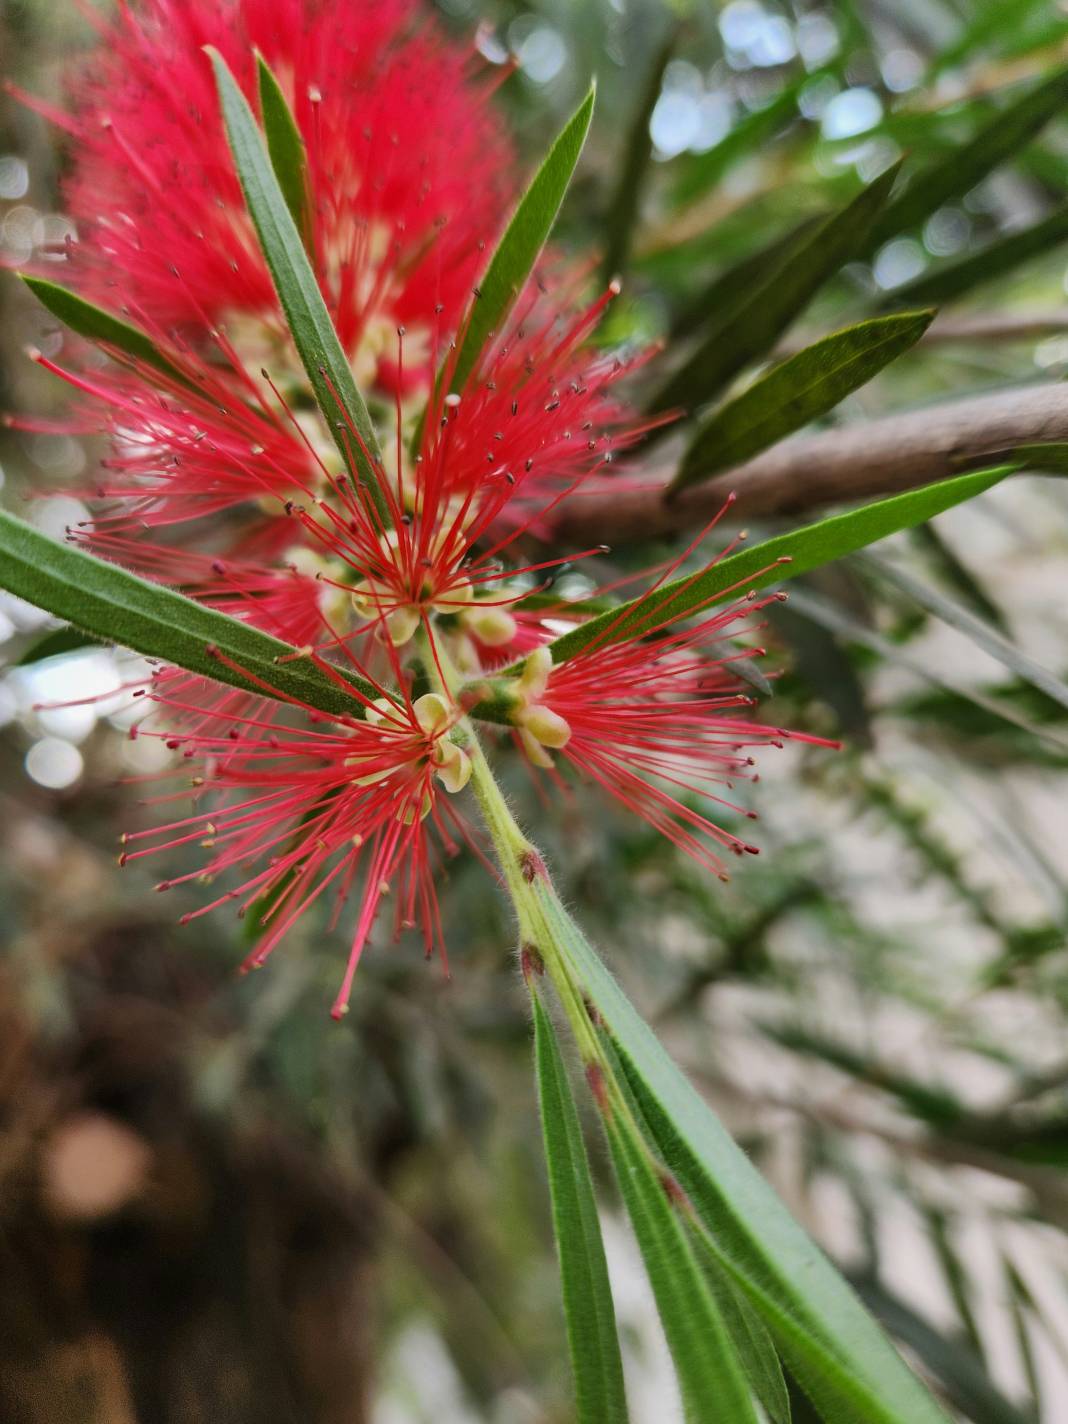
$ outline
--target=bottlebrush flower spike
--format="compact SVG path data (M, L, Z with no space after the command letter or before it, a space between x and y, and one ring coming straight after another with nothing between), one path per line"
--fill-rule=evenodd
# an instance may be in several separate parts
M536 286L460 393L445 393L424 424L417 456L408 456L408 430L399 396L394 398L395 433L379 480L386 491L390 528L365 492L352 486L319 411L290 401L268 371L250 374L220 333L216 362L152 333L188 381L171 380L150 366L81 375L38 355L39 363L68 381L85 397L78 428L102 424L112 443L95 495L101 511L81 537L106 556L213 602L242 598L239 615L298 645L344 639L363 625L378 628L400 646L412 636L427 612L452 613L470 640L461 660L472 671L477 649L511 645L517 628L505 605L523 590L497 591L516 575L560 560L508 569L501 559L521 534L543 532L553 505L641 435L641 428L614 394L614 386L648 356L643 351L628 359L591 349L587 339L617 289L613 287L574 314ZM219 548L227 586L220 587L219 560L205 560L195 549L209 541ZM398 369L403 370L405 335L397 335ZM267 576L272 567L279 575L273 596ZM232 514L220 531L218 515Z
M102 420L111 438L95 520L79 534L101 553L277 636L353 695L351 716L326 716L227 663L248 685L229 687L168 667L142 689L151 713L136 729L201 767L193 789L212 806L128 838L124 860L197 842L211 853L203 867L162 885L235 874L241 882L188 917L236 900L266 931L248 966L261 965L300 916L326 896L338 921L349 898L358 901L347 968L334 1011L341 1014L383 897L393 891L395 928L419 925L428 953L442 947L433 862L472 838L451 804L481 755L466 715L492 684L530 761L552 774L558 758L594 780L716 874L725 874L720 852L755 849L682 801L686 790L723 797L733 777L751 775L749 749L790 735L747 722L750 698L725 647L767 597L685 622L657 592L671 565L627 617L627 638L601 636L559 666L546 645L567 605L540 614L520 604L577 555L529 554L523 536L548 537L554 507L644 433L618 396L619 382L652 353L606 354L589 340L617 284L586 306L575 301L585 276L532 277L463 380L456 376L464 329L462 305L501 217L499 174L508 158L480 93L472 94L461 57L430 28L408 29L409 0L366 6L311 0L146 0L136 11L123 5L82 97L74 202L114 208L74 260L90 290L123 271L123 298L152 343L122 350L123 366L71 372L37 356L82 393L81 429ZM214 44L249 88L258 44L291 98L309 153L319 280L360 383L378 385L369 410L384 442L375 495L350 473L373 458L325 374L314 403L252 233L219 121L204 45ZM378 695L363 696L338 674L346 666ZM149 135L141 149L128 143L134 117Z
M658 591L665 574L629 609L628 637L613 643L610 630L572 657L555 666L548 645L537 648L524 659L520 675L497 689L510 704L515 736L531 764L552 774L557 755L723 880L729 878L719 850L755 854L759 849L684 802L686 793L696 793L749 820L757 814L738 805L728 795L738 779L756 779L751 749L795 740L836 748L837 742L753 723L746 715L756 702L735 668L763 650L733 647L733 641L756 630L752 617L784 594L749 595L701 618L683 620Z
M435 857L455 853L470 834L446 796L462 790L470 774L470 760L455 734L457 712L433 692L412 700L403 694L353 706L353 717L327 719L305 707L312 720L304 727L277 725L240 713L217 717L207 730L174 731L155 727L151 715L134 734L160 737L181 754L185 765L173 774L185 778L191 758L205 769L191 780L195 801L210 800L210 808L123 838L121 864L193 843L212 852L203 867L160 883L160 891L191 881L210 883L217 875L238 871L242 883L182 918L183 923L226 903L239 902L239 914L254 913L266 930L244 967L259 968L295 923L324 895L333 900L332 928L351 898L358 903L345 975L332 1011L336 1018L345 1013L356 968L384 899L393 900L395 929L420 926L427 954L444 950L434 880ZM194 720L202 710L199 702L187 702L170 676L155 679L146 692L154 712ZM157 796L156 805L185 800L188 788Z
M119 302L141 320L198 335L224 324L251 366L278 364L290 341L232 169L205 45L218 48L255 104L255 53L262 53L284 89L307 149L314 231L310 245L326 300L362 387L397 385L394 332L403 323L410 334L405 384L429 380L433 347L457 321L483 258L482 245L498 233L511 199L511 146L487 102L493 82L476 78L477 53L449 41L416 0L221 0L145 0L121 6L112 22L97 18L101 42L72 80L72 113L50 113L74 138L74 170L66 186L67 208L78 224L82 240L71 248L71 270L81 291L108 306Z

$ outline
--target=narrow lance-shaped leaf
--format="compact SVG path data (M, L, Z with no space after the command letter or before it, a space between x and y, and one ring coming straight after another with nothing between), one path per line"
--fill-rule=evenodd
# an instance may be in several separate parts
M695 1238L695 1251L737 1353L750 1387L772 1424L791 1424L791 1409L789 1395L781 1364L770 1336L755 1311L716 1260L702 1249L703 1238Z
M564 1308L575 1387L578 1424L624 1424L628 1417L615 1317L598 1216L580 1124L552 1020L544 1008L536 985L530 984L534 1023L536 1073L554 1226L560 1264Z
M718 1263L704 1248L700 1236L687 1228L687 1238L693 1248L705 1281L720 1313L748 1387L774 1424L790 1424L791 1412L789 1396L782 1369L770 1337L758 1317ZM603 1054L606 1073L625 1104L636 1131L655 1152L656 1139L630 1086L626 1070L609 1033L602 1026L598 1035ZM670 1199L682 1210L684 1225L689 1208L673 1190Z
M294 699L330 714L360 716L366 701L379 695L376 687L348 673L336 681L314 664L298 657L294 647L235 619L69 545L62 544L7 513L0 513L0 587L51 613L100 641L113 642L187 670L250 691L260 691L283 700Z
M724 1267L755 1308L793 1370L799 1335L807 1353L820 1355L819 1368L837 1378L838 1399L848 1398L852 1404L829 1417L867 1424L947 1424L942 1411L909 1370L836 1271L800 1227L638 1015L575 924L566 915L549 886L537 883L532 889L578 987L597 1009L625 1062L631 1065L629 1082L656 1137L666 1165L676 1176L693 1202L696 1190L702 1194L702 1216L708 1223Z
M928 682L959 704L963 702L983 713L978 723L985 729L996 723L1004 722L1025 733L1029 747L1038 741L1062 759L1068 750L1068 741L1058 731L1039 720L1032 721L1015 710L1014 703L1017 699L992 696L974 687L956 686L941 673L940 665L928 658L910 655L898 644L875 632L862 621L848 613L838 604L806 588L797 590L790 601L796 611L852 644L869 649L886 662L905 669L916 678ZM945 698L935 700L945 705ZM1043 708L1039 716L1046 716Z
M270 161L287 206L307 249L311 252L313 235L310 182L304 141L279 83L262 56L257 55L257 72L260 107Z
M733 1424L759 1424L746 1379L723 1318L694 1255L692 1247L668 1194L674 1184L662 1181L650 1161L646 1149L628 1124L609 1114L606 1130L622 1195L635 1232L674 1363L688 1424L713 1424L729 1420Z
M20 274L22 280L48 310L75 333L106 348L118 360L127 359L153 368L172 380L195 389L195 385L176 363L166 356L146 333L58 284L36 276Z
M1068 205L1063 205L1034 225L1011 233L960 259L937 267L932 271L894 290L881 304L885 307L908 307L929 303L941 305L959 298L987 282L1007 274L1023 264L1068 240Z
M950 1220L946 1212L934 1206L925 1206L923 1212L927 1237L938 1261L947 1291L954 1304L964 1336L977 1361L984 1361L984 1346L973 1308L974 1286L966 1266L956 1248L952 1238Z
M873 248L902 231L916 227L942 206L967 193L998 166L1020 151L1068 102L1068 69L1062 69L1026 93L1012 105L997 114L965 145L958 146L912 179L898 198L889 204L871 231L869 247Z
M839 1342L824 1334L816 1323L801 1321L793 1311L725 1251L710 1230L699 1222L695 1231L703 1248L735 1283L751 1304L770 1333L788 1366L826 1421L847 1420L855 1424L912 1424L913 1414L903 1415L884 1396L882 1387L874 1387L855 1373L839 1355ZM940 1424L944 1424L944 1415L935 1415Z
M697 576L682 577L660 588L653 604L636 599L572 629L549 645L555 663L563 662L594 642L611 643L625 639L647 624L651 607L664 616L681 617L695 614L733 595L777 584L859 550L895 532L923 522L991 488L1013 471L1011 466L969 474L901 494L811 524L724 558Z
M650 409L657 412L679 406L691 408L712 399L742 367L767 353L790 323L801 313L821 286L866 246L876 217L885 204L897 175L899 164L891 167L858 195L850 204L813 228L805 228L770 267L758 275L706 326L700 346L651 400Z
M867 554L864 561L884 581L896 587L908 597L970 639L991 657L1068 710L1068 685L968 610L941 592L917 579L905 569L882 557Z
M941 1387L946 1397L969 1424L1037 1424L1035 1414L1006 1398L991 1381L972 1352L947 1336L944 1327L934 1328L910 1307L869 1279L857 1281L858 1292L890 1330L910 1348Z
M913 544L922 551L942 582L952 587L971 609L1003 633L1009 633L1008 626L1000 609L986 590L981 580L966 564L932 524L915 527L911 534Z
M210 48L228 138L248 208L292 336L327 426L353 476L362 476L384 520L385 504L378 478L379 446L367 408L353 378L352 369L335 330L302 241L266 151L250 107L220 54Z
M1011 453L1012 459L1020 461L1022 468L1054 474L1068 474L1068 442L1052 442L1047 444L1033 444L1016 447Z
M687 291L672 320L670 334L673 339L692 336L710 319L718 319L756 282L762 280L767 271L780 263L784 254L795 249L804 233L811 232L826 220L826 214L814 214L806 217L761 246L730 263L701 288Z
M595 91L592 85L583 101L558 136L519 203L481 279L455 360L451 364L449 379L453 388L459 391L477 365L485 347L499 329L528 278L554 224L584 144L593 113Z
M678 29L674 26L654 56L625 138L622 161L618 164L618 176L605 219L606 242L603 269L605 279L609 280L623 272L630 254L635 226L639 218L642 190L652 156L652 140L650 122L661 92L664 73L678 39Z
M924 89L932 86L945 71L976 61L981 54L986 62L996 55L1003 58L1007 41L1011 52L1013 40L1027 40L1033 44L1033 31L1027 23L1036 9L1054 14L1047 0L987 0L983 5L974 7L967 22L953 26L952 38L933 58L923 78Z
M830 410L917 342L934 318L933 309L875 318L828 335L765 373L743 392L724 404L700 426L669 489L673 492L696 483L715 473L742 463Z
M30 666L57 656L61 656L99 646L100 640L69 626L54 629L37 639L21 654L13 665L22 667Z

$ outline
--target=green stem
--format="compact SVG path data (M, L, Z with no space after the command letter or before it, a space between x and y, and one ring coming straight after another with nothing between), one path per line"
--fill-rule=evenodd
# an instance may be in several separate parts
M543 858L518 824L498 784L473 724L466 717L459 725L472 766L471 784L493 844L504 881L517 917L521 951L532 953L550 976L585 1061L607 1066L580 988L574 978L553 922L570 920L553 887ZM428 634L422 633L424 661L433 682L447 699L456 702L464 681L439 640L431 652Z

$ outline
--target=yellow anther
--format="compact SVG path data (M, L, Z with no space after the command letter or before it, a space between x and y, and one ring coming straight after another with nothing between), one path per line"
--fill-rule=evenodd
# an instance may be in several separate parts
M459 792L467 785L472 773L472 764L469 756L460 746L446 739L441 739L438 744L435 754L435 774L444 789L453 795Z
M395 724L401 724L402 720L395 704L388 698L384 696L376 699L365 708L364 715L365 721L373 726L379 726L385 721L391 721Z
M524 703L528 705L536 702L545 694L553 666L553 659L548 647L542 646L530 653L525 660L523 671L518 680L518 690Z
M523 709L518 715L518 725L542 746L557 749L564 747L571 738L571 729L566 719L548 707L536 704Z
M554 765L553 759L542 745L526 728L520 727L519 732L520 740L529 759L533 765L545 769L552 769Z
M418 698L413 705L413 713L420 728L429 735L433 735L447 726L452 716L451 708L438 693L428 693Z
M484 645L490 647L505 646L516 637L517 627L514 617L504 608L477 604L461 613L462 625Z

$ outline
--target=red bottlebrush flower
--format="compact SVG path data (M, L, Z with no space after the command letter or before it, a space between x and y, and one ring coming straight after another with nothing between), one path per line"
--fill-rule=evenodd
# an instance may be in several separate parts
M219 354L228 366L160 341L189 381L170 379L151 367L75 375L37 357L88 397L79 424L103 417L113 445L95 495L107 503L83 537L104 555L222 606L242 597L239 615L298 645L344 639L364 626L385 627L395 642L405 642L429 610L456 614L477 648L511 643L515 628L502 607L522 591L500 587L516 575L551 563L507 569L500 559L521 533L543 531L547 510L641 433L613 394L613 385L637 363L590 349L587 340L614 288L575 316L554 315L547 300L533 295L460 392L446 394L424 423L419 455L410 459L402 409L396 401L396 430L379 473L389 506L390 530L364 492L353 488L323 419L315 409L294 408L268 371L255 380L224 344ZM215 547L226 567L222 588L216 560L196 555L196 545Z
M616 284L589 306L576 308L577 276L551 292L535 277L459 389L453 378L464 303L500 224L507 151L459 53L415 17L412 0L362 5L333 0L146 0L105 27L110 52L92 62L72 127L80 144L70 196L79 219L104 212L73 259L83 287L107 301L118 271L125 305L167 360L72 374L39 357L86 397L79 424L102 419L111 439L93 523L79 534L99 552L278 636L335 678L344 661L381 695L372 701L353 691L352 716L328 717L303 704L270 699L264 681L237 688L164 668L145 689L152 715L135 729L204 764L195 792L213 806L129 839L124 860L196 842L211 852L205 865L160 887L237 872L241 883L193 914L236 900L266 931L248 965L261 965L293 924L321 899L358 902L338 1015L385 894L393 891L395 927L420 925L427 951L442 947L432 861L471 837L441 792L460 792L471 772L465 714L501 665L525 658L520 674L498 681L528 759L550 769L553 751L721 876L718 850L755 849L682 801L685 790L714 796L753 765L747 749L790 735L746 721L750 700L721 644L741 630L740 604L686 625L655 585L629 617L625 640L596 639L570 660L553 667L547 621L516 606L563 558L518 553L523 535L546 536L553 507L643 433L618 397L618 382L647 357L606 354L589 340ZM374 499L336 445L360 440L341 406L324 414L314 405L245 210L224 137L204 45L217 46L250 93L259 46L289 96L308 149L314 230L308 244L329 309L379 428L390 425ZM413 694L412 681L436 674L452 697ZM421 632L415 664L398 650Z
M555 753L723 880L728 878L717 847L738 855L758 849L680 799L693 792L751 820L757 813L739 807L727 796L737 779L755 779L750 748L797 740L836 748L836 742L753 723L746 714L756 703L736 669L739 663L763 651L732 647L733 640L755 630L750 618L782 595L750 595L694 620L679 618L677 600L658 594L661 579L632 607L625 640L610 642L606 633L557 666L545 645L526 657L519 678L503 690L512 703L517 739L531 764L552 772Z
M435 848L453 854L470 833L440 792L460 792L470 775L470 759L452 734L458 713L433 692L412 700L403 694L363 704L354 699L352 718L327 719L313 712L308 727L286 727L245 714L230 714L208 730L138 732L162 737L185 758L202 758L206 773L193 779L194 796L214 804L156 829L125 836L122 863L194 843L212 853L203 867L159 884L160 890L238 870L242 883L182 918L184 923L225 903L240 902L239 913L254 912L265 931L244 967L259 968L296 921L325 895L334 901L333 926L351 898L358 902L346 971L333 1010L335 1018L344 1014L357 966L384 898L392 898L395 929L420 926L427 953L444 952L433 874ZM170 716L195 719L203 709L198 702L187 702L171 674L153 682L148 698ZM188 790L157 797L157 805L186 798Z
M511 148L486 101L492 84L474 76L475 51L451 43L415 0L377 0L373 5L334 0L145 0L121 7L113 22L99 21L102 41L73 80L73 113L51 115L74 135L74 171L67 185L67 205L81 232L71 268L81 289L107 306L119 301L140 320L199 334L221 324L256 367L290 343L233 171L204 45L216 46L255 103L255 53L261 52L283 86L307 148L313 220L311 248L329 308L363 385L371 387L380 373L391 390L396 383L394 332L399 323L409 328L408 377L429 375L432 347L455 324L483 259L482 245L499 231L511 197Z

